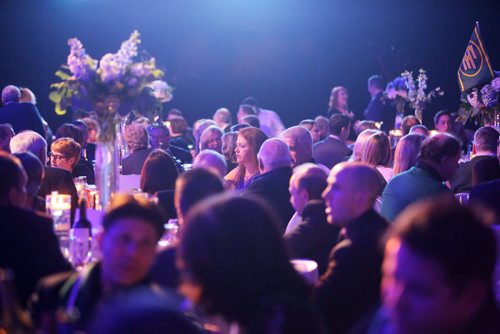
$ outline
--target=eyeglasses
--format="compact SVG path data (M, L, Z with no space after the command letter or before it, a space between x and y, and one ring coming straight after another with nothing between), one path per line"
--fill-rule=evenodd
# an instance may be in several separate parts
M66 156L51 152L50 155L50 159L57 161L63 159L67 159L68 157Z

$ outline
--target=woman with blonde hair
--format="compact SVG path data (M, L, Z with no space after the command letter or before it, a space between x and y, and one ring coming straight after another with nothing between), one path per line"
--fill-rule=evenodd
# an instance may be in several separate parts
M379 132L379 130L371 129L367 129L359 133L359 134L354 143L353 148L353 152L350 158L349 157L349 161L361 161L361 157L364 150L364 146L369 137L374 134Z
M332 89L329 101L328 117L330 117L334 114L338 113L343 114L347 116L352 119L354 116L354 114L348 110L348 97L349 92L345 87L341 86L337 86L332 88Z
M416 134L408 134L401 138L397 145L395 150L393 171L394 175L401 173L409 169L415 165L417 160L420 149L421 144L425 137L424 135L414 133Z
M268 139L268 138L262 130L253 127L249 127L240 130L237 137L235 150L238 166L229 172L225 177L226 183L226 187L229 189L244 190L259 173L257 154L263 142Z
M369 164L375 167L382 175L387 182L393 177L393 170L389 166L392 156L390 140L387 134L381 131L378 131L370 136L368 138L363 146L361 157L361 161Z

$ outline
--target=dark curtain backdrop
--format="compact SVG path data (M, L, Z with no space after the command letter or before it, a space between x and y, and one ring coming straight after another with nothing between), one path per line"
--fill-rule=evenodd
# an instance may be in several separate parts
M405 69L416 71L422 67L428 71L430 87L441 86L446 92L445 96L437 99L427 111L429 115L442 108L457 109L459 104L456 72L476 20L480 21L482 35L494 67L498 70L500 53L500 1L375 0L327 1L303 0L141 0L1 0L0 5L0 85L14 84L31 88L37 95L41 112L55 128L65 118L54 115L52 102L48 101L49 85L57 79L53 74L66 59L69 49L66 41L73 36L79 38L90 55L99 60L106 52L115 52L134 29L140 30L143 48L157 58L157 64L166 70L166 80L175 87L174 98L168 107L181 109L190 122L203 117L210 117L217 108L226 106L235 114L239 103L245 96L254 95L262 106L277 111L288 127L304 119L325 113L330 89L336 85L346 86L350 92L350 107L356 114L361 114L369 100L365 82L370 75L378 73L392 78Z

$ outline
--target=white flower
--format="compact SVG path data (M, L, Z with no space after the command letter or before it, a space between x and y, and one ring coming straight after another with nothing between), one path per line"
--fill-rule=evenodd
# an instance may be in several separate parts
M158 100L158 101L162 103L169 102L172 98L173 97L172 93L172 89L167 83L167 82L160 80L156 80L152 82L151 82L149 86L153 89L153 93Z

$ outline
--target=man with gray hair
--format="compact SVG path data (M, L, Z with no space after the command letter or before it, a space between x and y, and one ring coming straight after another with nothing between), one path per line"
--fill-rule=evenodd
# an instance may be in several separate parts
M62 194L70 194L72 198L72 205L75 210L78 204L78 195L72 177L71 173L63 169L54 167L47 166L47 143L41 135L33 131L27 130L16 135L11 139L10 146L11 152L14 153L31 152L39 159L44 167L44 176L39 190L37 195L43 198L53 191L57 191Z
M280 139L272 138L265 141L262 145L257 156L259 163L259 169L261 174L244 190L243 196L250 195L254 195L263 199L275 212L279 219L279 227L282 234L285 230L287 225L294 212L290 202L289 181L292 174L291 162L289 149L286 143Z
M225 133L230 132L231 127L232 123L232 119L231 112L226 108L220 108L213 114L213 119L216 123L219 128Z
M12 85L8 85L2 91L2 102L4 106L0 110L0 124L5 123L11 124L15 132L18 133L24 130L32 130L45 137L45 132L41 116L35 105L31 103L20 103L19 100L21 96L21 93L18 87Z
M309 162L313 162L312 151L313 142L312 141L312 137L310 133L307 129L302 126L292 126L281 133L280 137L288 146L290 151L290 155L293 167Z

